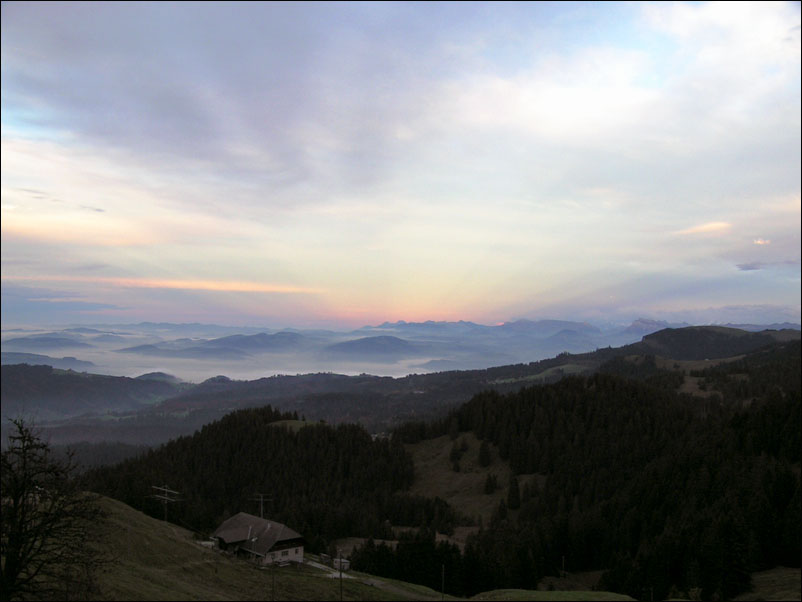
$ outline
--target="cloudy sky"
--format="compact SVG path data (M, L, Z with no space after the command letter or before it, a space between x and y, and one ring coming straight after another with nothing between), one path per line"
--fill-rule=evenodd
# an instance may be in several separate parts
M16 324L165 321L301 327L374 324L387 320L471 320L489 324L522 317L625 321L638 316L706 322L800 320L800 3L232 3L2 3L2 327Z

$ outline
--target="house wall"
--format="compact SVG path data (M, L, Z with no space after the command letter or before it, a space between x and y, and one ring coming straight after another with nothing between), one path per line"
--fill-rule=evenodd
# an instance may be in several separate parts
M302 563L304 550L303 545L297 545L297 546L276 550L274 549L267 553L263 560L263 564L269 564L287 562L295 562Z

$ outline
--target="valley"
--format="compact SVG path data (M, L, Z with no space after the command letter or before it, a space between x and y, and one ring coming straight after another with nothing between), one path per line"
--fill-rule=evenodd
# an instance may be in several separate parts
M387 432L407 421L434 418L486 388L509 393L523 386L553 382L567 375L590 374L608 362L625 357L658 357L660 371L683 370L684 390L700 392L686 362L725 359L778 341L799 339L800 331L794 329L754 331L717 327L688 327L679 329L666 329L644 336L641 341L618 347L607 347L584 353L564 353L537 361L477 369L411 374L400 377L338 374L330 372L265 377L254 380L238 380L219 375L194 385L158 371L132 378L107 376L58 369L45 373L43 368L25 368L23 364L3 364L3 418L23 411L47 431L53 444L116 442L128 445L155 445L194 431L235 409L270 404L279 409L294 412L313 421L323 420L329 423L360 423L372 433ZM550 323L551 331L539 322L498 330L549 333L558 327ZM433 325L426 323L424 333L468 328L464 323ZM226 339L244 340L245 335L229 335ZM406 324L404 328L418 333L417 325Z
M799 529L800 344L798 331L753 333L717 327L660 331L627 346L483 370L388 377L317 374L237 381L221 376L193 386L157 372L136 380L30 366L3 366L3 395L36 404L36 393L59 390L63 400L102 398L120 384L120 403L141 403L141 410L81 416L37 425L55 444L59 436L96 433L96 443L74 444L78 459L85 457L82 486L157 518L164 509L149 499L152 484L168 483L183 499L170 512L171 529L185 527L205 538L222 519L238 511L257 512L252 492L269 492L268 514L303 534L308 555L347 553L355 573L375 576L351 580L350 599L365 599L356 582L379 588L390 599L436 599L441 569L449 576L445 593L463 599L558 599L563 588L586 600L621 595L642 598L644 589L679 598L745 595L756 586L750 575L793 564ZM283 573L298 576L299 599L327 599L321 589L308 590L312 566ZM407 585L377 585L408 581L431 589L409 592ZM110 437L127 432L138 434L125 444ZM142 578L135 568L124 569L133 583ZM715 562L728 548L742 551ZM143 588L140 599L161 595ZM217 597L212 588L198 597ZM734 499L754 500L739 507Z

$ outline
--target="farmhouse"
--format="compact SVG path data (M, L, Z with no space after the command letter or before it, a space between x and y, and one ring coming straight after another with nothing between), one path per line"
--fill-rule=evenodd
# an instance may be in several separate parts
M223 522L212 535L217 539L220 549L247 554L265 564L292 562L303 562L304 539L300 534L280 523L241 512Z

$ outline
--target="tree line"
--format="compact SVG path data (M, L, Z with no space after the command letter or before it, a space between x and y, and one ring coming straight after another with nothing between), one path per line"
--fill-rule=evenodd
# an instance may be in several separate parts
M802 528L800 517L800 348L798 342L745 358L742 363L710 371L711 384L723 383L714 397L706 399L684 395L659 384L671 379L649 377L659 374L647 362L640 381L600 372L590 377L568 377L555 384L526 388L508 396L487 390L439 421L408 424L397 431L398 438L408 442L446 434L456 424L459 431L472 431L482 440L492 442L517 475L535 473L546 476L544 486L525 486L520 492L520 509L513 512L503 500L490 523L468 542L446 590L456 595L470 595L495 588L531 588L545 575L558 575L564 565L570 571L605 569L601 587L641 598L648 594L662 598L679 594L728 599L750 587L750 572L780 565L798 567ZM755 376L756 383L747 387L750 403L727 386L730 380L711 376L720 374ZM394 571L403 571L403 559L396 549ZM361 550L354 565L359 567L371 553ZM376 549L383 559L394 552ZM426 572L416 579L428 583Z
M152 497L154 485L166 485L179 492L181 501L170 505L166 512L169 520L201 532L211 532L225 519L240 511L258 514L261 506L254 494L263 493L265 516L283 523L303 534L311 551L325 551L332 540L346 536L387 537L389 525L430 526L444 532L449 532L460 518L445 502L406 493L413 480L413 461L398 439L372 438L361 426L350 424L332 426L321 423L306 423L303 427L275 425L278 421L298 419L297 415L266 407L238 410L204 427L193 436L182 437L114 466L91 470L83 476L86 489L115 498L161 519L165 509Z

